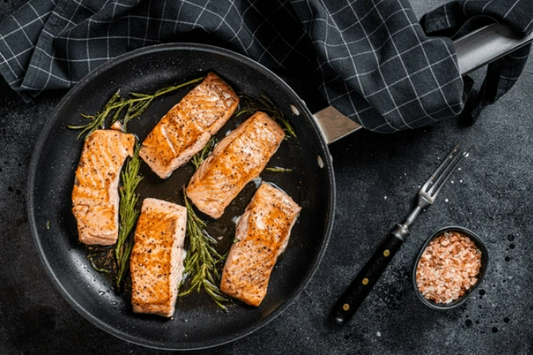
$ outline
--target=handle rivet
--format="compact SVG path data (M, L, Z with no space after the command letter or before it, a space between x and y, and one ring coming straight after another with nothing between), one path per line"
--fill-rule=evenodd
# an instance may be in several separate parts
M345 303L342 308L343 308L344 311L348 311L350 308L349 304Z
M363 286L364 285L367 285L369 283L369 279L368 278L364 278L362 281Z
M383 253L384 256L387 257L390 255L390 252L387 248Z

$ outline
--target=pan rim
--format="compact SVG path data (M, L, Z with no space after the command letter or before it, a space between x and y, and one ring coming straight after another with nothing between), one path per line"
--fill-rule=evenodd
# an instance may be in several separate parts
M300 99L296 92L278 76L266 67L245 56L227 49L210 45L181 42L174 42L144 47L123 54L114 58L100 66L88 74L66 93L51 113L51 118L44 124L31 157L27 187L28 194L26 200L29 226L39 257L55 287L70 306L76 310L81 316L100 329L124 341L145 347L163 350L199 350L217 347L241 339L265 326L278 316L290 306L306 287L316 272L325 253L333 229L336 194L336 190L332 159L325 141L321 134L317 124L304 101ZM188 343L183 343L184 347L164 346L165 342L154 341L124 332L112 326L95 316L81 305L64 287L61 281L52 268L46 256L40 239L35 217L34 198L35 181L38 164L43 153L42 149L46 140L62 109L68 101L96 77L125 61L153 53L174 50L194 50L223 55L259 71L281 87L292 96L300 101L319 141L320 148L323 153L329 178L328 213L326 227L319 251L315 256L310 268L306 275L288 298L270 314L251 327L240 330L230 335L217 338L211 341Z

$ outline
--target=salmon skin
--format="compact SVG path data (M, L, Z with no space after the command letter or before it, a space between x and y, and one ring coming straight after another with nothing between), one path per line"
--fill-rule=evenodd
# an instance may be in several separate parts
M134 135L115 130L95 130L85 141L78 167L75 174L75 180L72 195L73 206L72 211L77 221L79 241L89 245L113 245L117 242L119 225L118 219L119 207L119 197L118 186L120 178L120 172L126 158L133 155L135 140Z
M279 256L285 249L289 241L291 230L296 221L301 209L286 193L274 187L267 183L263 183L257 191L238 222L236 229L235 241L230 250L223 270L220 288L222 292L251 306L259 306L265 297L271 273Z
M143 201L141 213L136 227L132 252L130 262L130 270L132 282L132 304L134 313L148 313L168 317L173 316L179 286L181 281L184 267L184 243L187 219L187 211L185 207L158 199L148 198Z
M215 219L221 217L225 209L244 187L248 183L258 176L279 147L284 138L285 134L282 128L264 112L257 112L226 137L216 146L212 153L200 166L189 182L186 192L188 196L198 209Z
M211 71L202 82L191 91L176 105L167 113L147 136L142 145L139 155L159 177L164 179L169 177L175 169L186 163L207 144L209 140L228 120L232 116L238 105L239 99L231 87L218 76Z

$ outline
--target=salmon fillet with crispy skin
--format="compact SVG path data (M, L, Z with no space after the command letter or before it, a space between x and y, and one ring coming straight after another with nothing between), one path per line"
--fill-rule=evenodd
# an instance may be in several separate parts
M160 178L168 178L174 170L187 162L206 145L209 140L230 118L238 106L239 99L231 87L218 76L210 72L204 80L189 93L165 115L144 140L139 155Z
M221 141L215 148L212 153L201 165L191 179L186 190L188 196L198 209L204 213L214 218L219 218L223 213L225 209L244 187L248 183L260 174L270 159L276 152L285 135L283 129L265 113L257 112Z
M72 197L73 206L72 211L77 221L79 240L83 243L90 245L112 245L117 241L119 225L118 221L119 201L118 186L122 167L126 158L133 155L135 140L134 135L115 130L96 130L86 139L76 173Z
M185 207L158 199L148 198L143 201L141 213L135 230L134 243L130 261L130 268L132 283L132 304L134 313L149 313L171 318L174 312L176 299L184 268L184 242L186 230L187 212Z
M263 183L256 192L239 221L236 228L235 242L230 249L223 271L220 288L222 292L251 306L259 306L265 297L271 273L279 256L285 249L289 241L291 230L296 221L301 209L286 193L274 187L267 183Z

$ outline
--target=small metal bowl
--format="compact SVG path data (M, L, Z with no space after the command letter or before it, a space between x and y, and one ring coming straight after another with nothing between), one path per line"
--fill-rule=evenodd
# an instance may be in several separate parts
M446 227L439 230L430 237L426 241L421 248L416 258L412 274L412 280L415 292L420 301L431 309L440 310L446 310L455 308L463 304L479 285L481 283L489 263L488 251L482 240L473 232L465 228L457 226L453 226L449 227ZM416 272L421 256L430 242L437 237L448 231L456 231L470 238L476 245L482 254L481 261L481 266L476 284L466 291L464 295L448 304L444 304L436 303L424 297L418 288L416 277Z

